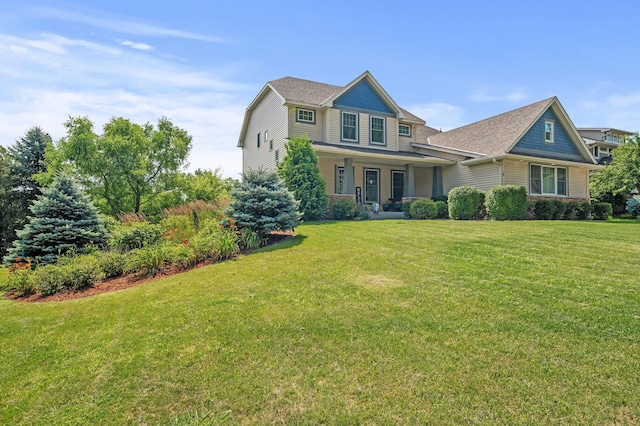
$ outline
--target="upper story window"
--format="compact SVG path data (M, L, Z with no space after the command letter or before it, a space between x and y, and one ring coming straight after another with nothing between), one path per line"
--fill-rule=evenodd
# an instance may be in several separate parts
M297 109L296 121L315 124L315 112L314 110L302 109Z
M384 145L386 144L385 135L385 119L383 118L371 116L370 119L370 144Z
M358 116L356 113L342 112L342 140L347 141L354 142L358 142Z
M411 129L410 125L406 125L400 124L398 130L399 135L401 136L405 136L410 137L411 135Z
M551 121L545 121L544 127L545 127L544 139L545 143L554 143L554 123Z
M567 196L567 169L562 167L545 166L537 165L530 165L530 194L535 195L556 195Z

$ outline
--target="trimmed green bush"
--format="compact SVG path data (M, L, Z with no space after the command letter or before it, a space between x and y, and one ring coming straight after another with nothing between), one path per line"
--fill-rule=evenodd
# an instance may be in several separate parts
M112 278L120 276L124 273L125 261L125 255L115 251L109 251L105 252L101 252L96 255L98 263L100 267L106 278Z
M556 211L556 206L554 200L539 200L535 202L534 211L536 220L552 220Z
M484 205L485 193L477 188L469 186L460 186L452 189L448 195L448 202L449 216L451 219L462 220L480 219L482 209Z
M445 201L439 200L435 201L435 202L437 209L437 218L441 219L445 219L449 217L448 214L448 207Z
M58 293L65 290L76 290L92 286L96 283L104 279L105 275L101 269L99 262L96 256L90 255L85 256L74 256L62 257L57 264L51 264L38 267L34 270L32 278L37 285L39 291L44 295L50 295Z
M527 193L525 187L514 185L499 185L491 188L487 194L486 199L486 205L487 213L493 220L520 220L524 219L528 206Z
M581 220L587 220L592 210L592 207L590 203L586 202L582 203L578 203L575 208L574 214L576 219Z
M552 219L555 220L560 220L564 219L565 213L568 207L567 203L561 200L553 200L555 208L555 210Z
M635 217L637 217L640 213L640 196L638 195L634 195L634 196L628 199L626 203L625 208L627 212Z
M613 215L613 207L611 203L601 202L602 203L597 203L592 206L593 210L593 215L595 220L606 220Z
M425 219L433 219L437 217L438 211L436 204L433 200L427 199L418 199L413 202L410 207L410 212L412 219L422 220Z
M110 245L114 248L122 252L143 248L147 246L155 244L159 242L163 239L163 233L160 226L144 222L137 222L119 226L112 232Z
M564 214L563 219L567 220L571 220L575 219L576 215L575 217L576 210L578 203L574 202L567 202L569 203L565 203L565 210Z
M333 203L332 207L333 215L336 220L340 220L353 219L359 216L359 209L357 204L354 199L348 199L346 200L340 200Z
M410 219L412 218L411 213L411 207L412 201L406 201L408 202L403 202L401 209L404 214L404 216L406 219Z
M7 289L15 289L16 294L19 296L25 296L37 293L38 287L33 277L33 270L26 268L18 268L10 271L6 285Z

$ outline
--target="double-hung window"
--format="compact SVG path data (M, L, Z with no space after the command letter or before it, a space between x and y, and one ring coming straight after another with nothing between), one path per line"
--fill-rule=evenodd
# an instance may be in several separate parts
M342 140L352 142L358 142L358 116L356 113L342 112Z
M568 173L566 168L549 166L535 165L530 165L530 194L535 195L551 195L568 196Z
M385 118L370 116L370 143L378 145L386 145L385 136Z

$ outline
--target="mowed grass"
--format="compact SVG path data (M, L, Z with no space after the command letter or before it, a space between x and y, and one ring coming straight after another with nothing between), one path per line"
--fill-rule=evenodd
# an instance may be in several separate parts
M65 302L29 304L0 300L0 424L189 424L204 412L206 424L561 424L640 425L640 282L638 267L640 227L634 223L556 222L365 221L301 225L297 238L241 258L112 293Z

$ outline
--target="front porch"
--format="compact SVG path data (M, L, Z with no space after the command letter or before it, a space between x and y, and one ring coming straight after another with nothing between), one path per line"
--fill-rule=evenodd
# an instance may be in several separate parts
M382 217L403 217L402 212L393 210L400 210L402 202L419 198L427 198L443 194L442 167L454 164L453 161L424 155L412 152L399 152L368 148L350 147L314 143L319 159L318 167L323 178L327 184L327 190L331 203L339 199L355 199L359 205L368 206L378 203L380 213L400 213L396 215L385 215Z

